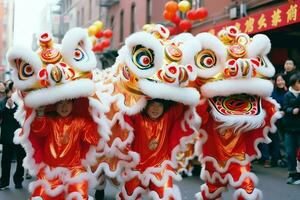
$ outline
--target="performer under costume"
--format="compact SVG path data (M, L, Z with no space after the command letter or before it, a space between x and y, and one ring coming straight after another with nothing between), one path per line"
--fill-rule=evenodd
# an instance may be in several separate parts
M177 109L184 105L188 106L180 116L181 122L178 118L177 129L180 134L174 134L170 131L165 139L171 142L168 151L168 159L161 165L162 160L158 159L157 168L154 163L150 163L146 162L143 166L145 171L139 175L144 176L146 180L139 179L145 187L160 188L168 183L172 183L170 177L180 178L180 176L172 170L176 167L176 152L180 151L183 145L188 138L193 136L196 130L190 131L190 128L195 127L200 124L200 119L196 112L195 106L198 104L200 98L199 93L195 88L187 86L189 82L195 78L195 72L193 66L181 64L182 54L180 44L174 42L169 39L169 33L168 29L160 25L148 25L143 32L134 33L125 40L125 45L118 51L119 55L114 66L110 69L102 73L100 79L105 80L98 83L97 90L103 94L108 94L99 96L99 102L107 102L111 105L105 115L110 121L110 129L111 133L109 142L105 146L104 151L98 151L97 159L98 163L93 169L95 175L99 177L99 181L100 185L98 189L103 190L105 181L104 176L116 179L123 185L124 179L128 181L137 175L136 166L140 166L144 161L144 153L134 145L141 135L140 130L135 133L137 126L132 127L127 119L136 118L145 107L149 99L159 99L170 100L181 104ZM141 188L136 184L130 188L133 194L128 194L123 186L122 194L125 199L136 199L141 193ZM175 199L181 199L179 192L175 195L164 191L164 198L172 197ZM154 178L153 173L162 173L163 179L159 180ZM150 195L155 199L164 199L153 191ZM154 146L159 145L155 143L166 142L166 140L152 142ZM149 164L148 168L144 166ZM162 172L167 168L166 172ZM142 144L146 146L149 144Z
M276 128L274 122L280 117L276 102L270 98L273 88L272 82L268 80L274 75L275 69L266 56L270 50L271 46L269 39L264 35L255 35L252 39L246 34L240 33L238 29L234 27L229 27L219 33L218 38L208 33L200 33L194 39L189 36L178 36L177 39L182 41L187 44L192 43L198 45L198 48L190 48L190 51L184 51L183 54L187 54L191 57L186 59L183 63L189 63L192 59L197 69L198 76L194 84L201 93L202 99L196 110L202 119L202 125L199 132L198 149L197 153L202 164L201 178L206 182L201 187L201 193L196 194L198 199L211 200L221 199L222 192L224 192L229 184L236 189L233 195L235 200L255 200L262 199L262 192L256 188L257 178L254 173L250 172L250 164L253 159L261 157L257 146L259 142L269 142L270 140L267 135L269 131L275 131Z
M81 158L83 160L91 145L97 146L99 140L99 136L97 132L97 126L92 119L88 119L71 113L66 117L58 116L53 117L45 116L41 117L37 116L31 125L31 133L34 137L39 138L39 143L41 146L41 155L43 155L43 160L48 167L42 168L37 175L38 180L43 180L49 184L54 190L67 184L64 191L63 191L54 198L47 194L47 189L44 185L36 188L33 192L32 197L41 196L45 199L65 199L65 189L67 194L72 193L82 197L84 199L88 199L88 181L83 178L87 175L86 170L81 163ZM67 175L61 175L53 177L53 179L49 179L46 175L49 169L53 170L59 167L68 168ZM81 177L82 181L70 181L73 179ZM66 112L66 108L62 108L62 112ZM56 104L62 104L65 102L60 102Z
M98 125L106 123L98 120L101 110L92 102L96 101L94 97L95 87L92 71L96 66L96 60L92 50L92 46L86 30L79 28L74 28L67 32L60 45L54 44L49 33L44 33L39 37L40 47L36 52L20 46L13 47L8 53L8 59L10 66L13 70L12 77L18 90L18 98L19 109L16 116L22 127L15 135L14 141L21 144L25 148L26 154L24 165L32 175L37 175L38 179L30 183L29 189L32 194L31 199L58 200L65 199L69 200L80 199L88 199L88 189L94 185L96 181L92 174L85 169L94 161L96 149L104 148L99 143L100 138L108 138L99 132L103 127ZM44 106L44 116L39 115ZM55 109L57 113L53 116Z
M179 104L175 105L170 105L170 109L162 100L150 100L143 112L132 116L125 116L125 121L130 124L134 131L134 140L130 148L133 151L137 152L140 156L140 160L137 166L135 166L133 172L125 178L129 179L125 184L120 194L121 199L127 199L130 197L134 199L141 197L142 194L149 190L150 194L148 195L156 198L175 199L178 195L178 190L173 184L173 179L178 180L179 176L174 165L171 161L171 153L176 143L176 139L180 138L180 133L182 136L182 131L178 125L184 117L184 106ZM152 103L156 102L160 103L162 107L164 106L161 116L151 117L148 110ZM160 112L154 109L154 114Z

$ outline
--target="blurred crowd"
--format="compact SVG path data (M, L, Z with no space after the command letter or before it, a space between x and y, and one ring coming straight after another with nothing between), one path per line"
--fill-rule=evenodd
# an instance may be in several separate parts
M288 171L288 175L287 184L300 184L300 124L300 111L299 113L300 105L300 73L297 69L293 60L287 59L284 64L284 69L282 73L279 73L274 76L274 89L271 97L281 106L280 111L282 115L281 119L277 121L277 133L270 133L269 136L271 138L272 142L268 144L260 144L259 147L263 156L260 161L266 168L271 167L287 167Z

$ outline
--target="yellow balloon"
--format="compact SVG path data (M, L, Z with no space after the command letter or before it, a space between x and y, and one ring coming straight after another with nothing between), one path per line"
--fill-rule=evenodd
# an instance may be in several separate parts
M95 37L93 36L91 37L90 38L90 39L92 43L93 46L95 46L97 41Z
M93 25L91 25L90 27L89 25L88 32L89 36L92 36L96 34L98 29L97 26Z
M92 24L95 25L97 28L97 33L103 29L104 27L104 23L101 21L96 21Z
M178 4L178 9L182 12L184 13L190 10L191 9L191 5L189 1L184 0L182 1Z

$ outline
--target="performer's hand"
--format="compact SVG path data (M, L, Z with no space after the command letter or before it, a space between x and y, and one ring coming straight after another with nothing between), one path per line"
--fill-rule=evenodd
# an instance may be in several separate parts
M299 113L299 108L294 108L293 111L294 116L295 115Z
M43 106L42 106L38 108L37 107L36 112L38 117L44 116L44 111L45 107Z
M12 108L14 106L14 102L13 102L12 98L8 98L7 101L7 105L10 107L8 108Z

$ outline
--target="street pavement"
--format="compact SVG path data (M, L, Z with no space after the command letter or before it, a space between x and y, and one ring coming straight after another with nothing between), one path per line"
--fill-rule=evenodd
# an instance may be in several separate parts
M253 170L258 176L260 181L257 187L262 190L264 195L264 200L300 200L300 185L287 185L285 182L287 177L287 172L286 168L265 168L260 165L255 164ZM201 182L198 177L188 177L183 179L183 181L177 183L181 190L183 200L191 200L195 199L194 194L198 192L200 187ZM14 188L13 181L11 180L10 188L6 190L0 191L0 200L23 200L28 199L29 195L28 190L28 183L32 180L25 180L23 184L24 189L18 190ZM114 200L117 189L113 187L108 184L106 190L106 196L105 200ZM233 189L228 189L230 190L223 195L223 200L230 200L232 195ZM14 162L12 172L14 172L15 166ZM91 191L91 195L94 193Z

